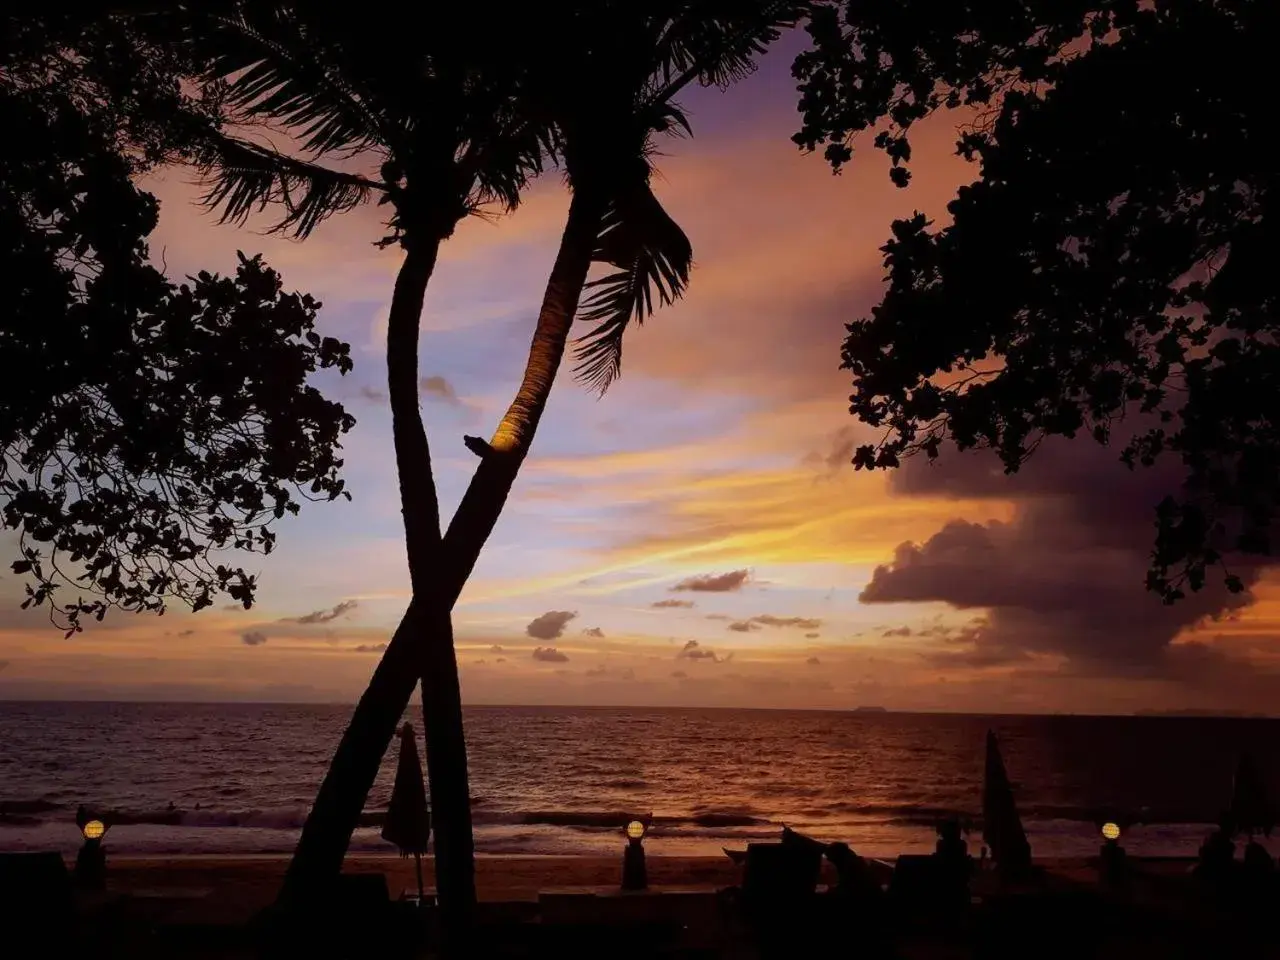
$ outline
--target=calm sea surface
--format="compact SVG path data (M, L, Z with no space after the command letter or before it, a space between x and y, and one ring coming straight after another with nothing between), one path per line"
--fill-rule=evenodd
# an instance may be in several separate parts
M1247 749L1280 797L1280 721L1238 719L1035 717L708 710L476 707L466 711L478 847L482 853L614 853L621 842L617 826L632 815L653 812L657 825L646 847L654 854L707 854L760 837L773 837L783 822L824 839L843 839L865 854L880 856L932 849L934 819L952 812L978 819L985 730L996 730L1034 852L1046 856L1081 856L1097 851L1096 810L1109 805L1146 821L1125 834L1132 853L1193 854L1213 818L1227 805L1236 754ZM278 705L0 703L0 850L77 847L79 836L72 820L78 803L115 810L135 822L112 828L108 846L115 853L256 853L289 851L350 713L346 706ZM366 808L371 816L385 808L396 764L390 752ZM390 852L372 824L356 832L353 850Z

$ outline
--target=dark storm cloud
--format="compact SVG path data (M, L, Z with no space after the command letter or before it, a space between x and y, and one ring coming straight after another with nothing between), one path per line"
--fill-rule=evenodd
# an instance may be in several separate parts
M554 640L562 636L568 623L579 615L575 611L549 611L532 620L526 627L525 631L528 636L542 640Z
M1035 652L1063 655L1076 664L1092 664L1110 674L1167 675L1173 668L1168 645L1180 631L1209 618L1223 617L1253 602L1249 593L1230 595L1215 578L1204 589L1169 607L1143 588L1154 534L1154 507L1163 497L1180 489L1181 466L1167 458L1154 467L1130 471L1117 461L1118 447L1102 447L1086 439L1045 442L1018 474L1006 477L997 461L987 453L961 454L949 450L933 464L922 458L908 460L891 478L897 493L964 498L1011 498L1016 504L1015 518L1008 523L953 520L923 543L902 543L891 563L878 567L859 598L866 603L942 601L961 609L987 609L990 617L954 646L929 655L942 663L981 666L1018 661ZM1248 587L1257 581L1261 568L1246 564L1233 567Z
M532 658L536 661L550 663L563 663L568 662L570 658L565 654L552 647L536 647L532 653Z
M672 598L658 601L651 604L651 607L659 609L678 608L687 609L695 607L695 602L686 600Z
M696 575L680 581L670 588L674 592L688 591L693 592L731 592L739 590L750 580L750 572L747 568L718 574L710 574Z
M583 635L594 638L605 638L605 633L600 627L593 627L591 628L587 628L583 630Z
M385 642L374 644L361 644L356 646L354 650L359 653L380 653L386 651L387 645Z
M347 600L338 603L332 608L319 610L294 618L284 618L279 622L303 625L313 625L331 622L358 607L358 600Z
M259 631L249 631L241 634L241 640L243 644L252 647L261 645L266 643L268 638L265 634Z

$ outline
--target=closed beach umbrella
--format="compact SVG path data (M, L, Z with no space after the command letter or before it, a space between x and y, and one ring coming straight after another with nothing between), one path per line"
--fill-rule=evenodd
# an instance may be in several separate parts
M417 749L412 726L406 722L400 732L400 748L395 780L381 836L398 847L402 856L414 855L420 902L423 896L421 858L428 850L430 831L430 817L422 768Z
M983 839L997 865L1003 869L1018 871L1027 869L1030 865L1030 848L1020 820L1012 790L994 732L988 731L986 743L986 755L983 794Z
M1234 776L1230 813L1233 827L1252 837L1256 832L1269 836L1274 825L1274 811L1270 803L1265 786L1249 754L1241 753Z

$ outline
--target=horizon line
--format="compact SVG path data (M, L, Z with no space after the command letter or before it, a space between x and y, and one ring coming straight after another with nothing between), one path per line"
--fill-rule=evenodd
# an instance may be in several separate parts
M982 717L1057 717L1175 719L1232 719L1275 720L1280 718L1278 714L1181 709L1159 710L1143 708L1127 713L1112 713L1081 711L1034 712L901 709L873 705L833 708L814 707L802 708L761 706L604 704L464 703L462 708L533 710L584 710L725 711L748 712L880 715L886 714L928 716ZM216 700L116 699L68 698L64 699L0 697L0 704L41 704L194 706L355 707L356 701L334 700ZM421 709L420 702L414 701L408 709Z

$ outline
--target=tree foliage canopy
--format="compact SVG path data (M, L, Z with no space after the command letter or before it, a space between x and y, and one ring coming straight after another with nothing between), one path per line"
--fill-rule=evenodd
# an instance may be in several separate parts
M745 6L732 0L627 0L507 10L500 23L471 23L452 14L451 28L388 34L382 21L353 20L343 10L265 0L240 0L185 19L190 45L207 63L206 80L225 85L224 101L234 121L286 134L295 149L289 154L245 137L220 137L200 156L211 185L206 199L226 220L239 223L264 208L277 210L276 229L304 238L324 219L374 199L391 207L386 243L400 242L416 220L446 238L461 217L491 208L513 209L528 181L550 164L561 165L574 189L593 187L609 197L593 261L613 269L592 282L577 317L592 327L578 342L576 371L582 381L601 392L619 375L623 332L683 294L693 260L690 241L662 207L649 186L653 135L689 129L672 95L691 81L726 85L753 68L753 60L805 6L804 2L775 0ZM482 28L483 44L457 37Z
M813 21L814 50L799 58L805 125L796 142L811 149L822 144L836 169L850 158L851 136L880 125L876 143L888 152L900 184L910 155L906 129L938 107L979 106L978 120L962 135L958 150L979 163L981 176L950 203L951 224L938 229L921 215L896 223L884 249L889 289L871 315L850 324L842 358L855 379L850 411L884 433L881 441L854 452L858 468L894 467L911 452L936 457L945 445L993 448L1013 472L1046 436L1088 433L1101 443L1122 437L1121 460L1133 467L1167 454L1181 458L1188 479L1158 506L1149 586L1170 602L1203 585L1208 568L1233 557L1271 553L1270 530L1280 492L1280 319L1269 251L1280 249L1275 207L1280 158L1269 130L1271 108L1255 79L1275 34L1277 11L1265 0L1157 0L1153 3L1001 1L948 4L939 18L908 2L829 6ZM1226 570L1227 587L1241 589L1241 580Z
M332 498L344 494L336 451L353 419L306 382L317 368L351 369L348 346L313 331L318 303L309 296L283 293L280 278L257 258L243 258L232 278L203 272L175 286L150 262L146 239L157 223L158 203L135 184L135 177L158 162L191 153L216 124L216 105L187 98L178 80L190 67L122 22L54 14L7 18L0 83L0 125L5 131L0 174L0 518L18 535L20 554L12 569L28 578L25 606L49 603L52 618L74 632L85 613L101 618L109 607L159 611L174 597L200 610L220 591L249 607L256 584L253 574L216 561L222 548L269 551L275 542L270 521L299 509L299 498ZM91 597L55 605L54 591L67 584Z

